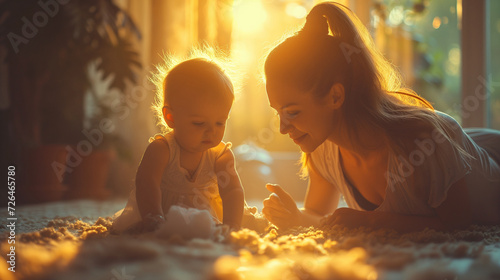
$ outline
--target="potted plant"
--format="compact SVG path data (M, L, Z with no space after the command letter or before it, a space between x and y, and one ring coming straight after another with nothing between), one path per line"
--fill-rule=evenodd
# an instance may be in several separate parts
M76 150L81 158L90 157L79 152L78 147L90 139L83 132L100 127L84 128L86 118L84 101L92 85L88 72L89 65L98 61L98 70L103 72L105 78L110 80L110 87L118 89L121 95L125 95L127 80L133 83L136 79L135 71L141 67L133 43L134 39L140 40L140 33L127 12L114 4L112 0L88 0L84 1L52 0L41 1L37 0L5 0L0 2L0 41L7 50L6 60L8 64L11 106L9 110L11 122L9 137L14 147L9 147L9 156L13 161L18 162L20 179L24 179L29 194L24 196L27 200L37 194L36 201L60 199L64 189L60 170L69 167L72 153ZM106 134L107 139L113 136ZM68 180L73 183L79 180Z

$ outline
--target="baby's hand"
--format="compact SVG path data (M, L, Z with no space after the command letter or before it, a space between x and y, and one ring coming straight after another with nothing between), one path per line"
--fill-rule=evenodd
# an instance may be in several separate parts
M143 218L143 227L146 232L154 231L160 228L160 227L164 222L165 224L165 219L162 215L156 214L158 215L153 215L150 213Z

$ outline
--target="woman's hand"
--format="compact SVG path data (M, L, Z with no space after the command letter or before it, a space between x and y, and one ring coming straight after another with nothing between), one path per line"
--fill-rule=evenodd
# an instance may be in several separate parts
M368 213L365 211L361 211L349 208L338 208L330 215L325 217L321 222L321 226L330 226L337 225L349 228L354 228L362 226L368 226L369 219L368 218Z
M279 185L271 184L267 184L266 188L273 193L267 198L263 202L263 208L262 212L267 219L272 223L280 228L287 228L301 225L302 217L302 212L298 208L296 204L291 195L282 189Z

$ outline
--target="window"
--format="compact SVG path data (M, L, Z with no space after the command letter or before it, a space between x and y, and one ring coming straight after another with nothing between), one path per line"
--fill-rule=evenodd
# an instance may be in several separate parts
M448 114L461 121L461 111L460 107L461 99L460 77L461 73L461 56L459 23L460 11L457 7L457 0L446 0L422 2L410 0L399 1L395 0L386 0L374 5L372 12L372 26L377 45L386 57L399 69L406 81L406 85L428 100L435 108Z
M500 130L500 53L500 1L492 0L451 0L429 1L399 0L384 0L380 2L374 2L371 13L371 25L377 45L387 58L400 69L409 87L431 102L436 109L449 114L466 127L471 126L485 126Z
M489 83L487 89L489 94L488 111L488 126L495 129L500 130L500 52L499 54L500 46L500 1L494 0L489 0L487 4L487 46L487 75Z

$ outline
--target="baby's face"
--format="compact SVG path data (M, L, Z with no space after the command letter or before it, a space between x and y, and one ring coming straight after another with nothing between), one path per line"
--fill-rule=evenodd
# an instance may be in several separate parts
M178 100L172 109L172 115L175 125L173 129L176 140L183 149L189 152L201 152L218 145L221 141L224 135L226 123L232 104L232 99L222 94L187 93Z

